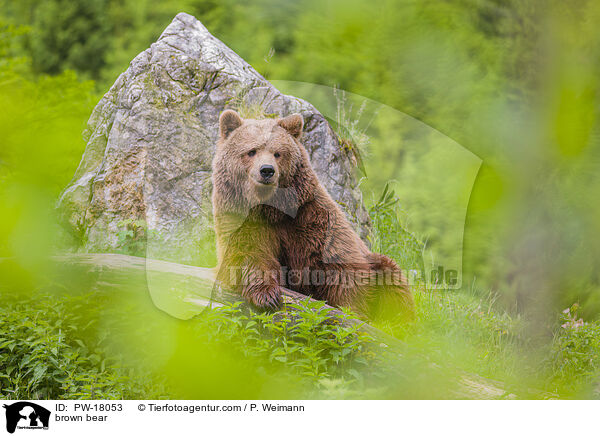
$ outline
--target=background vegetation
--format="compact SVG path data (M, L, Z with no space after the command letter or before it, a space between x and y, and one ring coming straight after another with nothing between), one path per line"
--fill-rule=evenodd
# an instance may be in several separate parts
M599 5L593 1L454 0L439 2L392 0L381 2L260 0L248 3L204 0L0 0L0 258L0 336L0 397L211 397L221 396L435 397L440 382L450 383L452 370L462 369L495 378L518 387L543 390L567 397L598 396L600 289L600 205L600 148L597 116L600 69ZM441 199L415 187L440 156L417 148L423 143L443 145L442 137L451 139L482 160L468 205L464 234L462 291L418 291L419 320L413 327L381 326L404 340L408 348L400 371L385 358L379 363L389 382L364 381L360 365L369 341L350 332L348 355L339 356L333 342L298 345L298 336L276 333L282 322L255 318L238 308L223 309L187 324L165 319L141 302L137 316L118 308L130 307L121 300L101 297L84 282L72 290L56 283L47 256L64 237L54 223L54 201L72 176L85 146L80 135L93 106L135 55L150 45L180 10L194 15L269 80L290 80L336 87L384 104L431 126L423 131L383 113L365 130L372 139L364 148L366 178L362 185L375 222L374 244L403 263L414 262L414 249L422 243L436 249L442 263L455 251L455 235L443 228L445 216L454 213L451 203L431 210ZM185 361L215 375L209 386L178 379ZM179 346L174 351L146 342L140 324ZM438 178L440 189L451 189L461 170L452 166ZM106 339L101 334L109 328L132 332L124 338ZM383 187L390 178L397 202L380 198ZM210 331L216 322L224 335L199 339L199 331ZM421 356L425 356L443 367L424 371ZM246 390L236 390L236 380L254 380ZM265 334L288 342L261 341ZM306 320L307 329L322 325L314 320ZM222 358L218 365L206 357L212 354ZM321 326L324 335L338 334Z

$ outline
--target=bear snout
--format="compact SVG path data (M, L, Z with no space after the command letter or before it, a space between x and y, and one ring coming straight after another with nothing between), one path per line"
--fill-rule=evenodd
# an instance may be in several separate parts
M275 168L271 165L262 165L259 170L260 175L262 180L260 181L269 182L270 182L272 178L275 173Z

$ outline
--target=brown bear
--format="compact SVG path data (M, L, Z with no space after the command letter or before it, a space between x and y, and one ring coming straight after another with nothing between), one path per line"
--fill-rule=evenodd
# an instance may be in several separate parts
M303 130L303 117L298 113L279 119L242 119L234 110L225 110L218 119L220 134L213 163L213 211L217 240L218 278L224 285L237 291L255 307L263 309L278 309L282 303L281 285L338 307L345 306L369 318L398 314L411 319L414 309L413 300L405 278L396 264L389 257L371 252L353 229L342 211L321 184L311 166L307 152L299 140Z

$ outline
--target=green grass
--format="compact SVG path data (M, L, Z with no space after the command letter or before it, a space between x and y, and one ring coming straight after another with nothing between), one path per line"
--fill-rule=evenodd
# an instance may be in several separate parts
M543 343L529 339L527 321L494 309L494 303L464 293L416 290L417 321L410 326L384 325L378 327L397 336L404 343L399 350L388 350L356 326L344 327L340 322L354 315L348 312L335 317L319 303L298 304L293 313L255 314L239 303L213 309L190 321L180 321L158 312L145 297L112 296L106 292L92 291L79 296L66 294L40 293L27 297L2 295L0 314L0 398L124 399L145 398L450 398L460 375L465 372L499 380L511 391L525 398L596 398L600 362L600 324L577 322L576 308L557 318L553 336Z
M227 107L234 110L244 119L255 119L276 118L277 114L270 114L266 113L264 108L259 101L253 101L248 98L248 95L251 89L246 87L239 86L234 95L227 103Z

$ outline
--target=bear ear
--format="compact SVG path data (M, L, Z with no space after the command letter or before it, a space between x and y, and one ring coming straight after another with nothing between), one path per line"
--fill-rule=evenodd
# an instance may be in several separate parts
M221 139L226 139L233 131L242 125L242 120L238 113L233 110L226 110L220 115L219 122L219 130Z
M299 138L302 132L304 123L302 115L296 113L283 118L278 120L278 125L282 127L291 135L295 138Z

